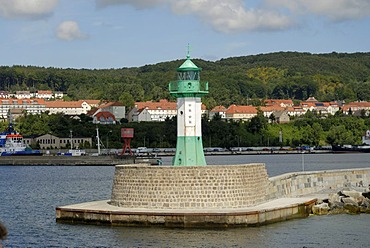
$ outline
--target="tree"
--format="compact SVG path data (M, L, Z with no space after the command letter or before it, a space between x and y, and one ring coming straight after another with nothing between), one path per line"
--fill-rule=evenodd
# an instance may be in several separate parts
M355 140L351 132L345 129L347 128L343 125L338 125L340 126L335 126L330 129L327 136L327 142L332 145L339 145L350 144L354 144L354 140Z
M266 128L268 122L266 118L264 116L262 111L260 110L258 110L257 115L252 118L251 119L248 126L249 130L253 133L260 133L262 130Z
M312 136L313 142L312 144L316 146L319 146L320 144L321 138L322 132L323 134L323 129L320 124L315 122L312 126Z
M123 103L124 106L129 107L133 107L135 103L135 101L133 97L130 93L126 92L123 92L119 98L119 102Z

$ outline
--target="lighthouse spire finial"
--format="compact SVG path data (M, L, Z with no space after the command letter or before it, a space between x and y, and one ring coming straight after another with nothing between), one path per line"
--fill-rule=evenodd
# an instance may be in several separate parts
M191 48L190 43L188 43L187 48L187 59L190 59L190 54Z

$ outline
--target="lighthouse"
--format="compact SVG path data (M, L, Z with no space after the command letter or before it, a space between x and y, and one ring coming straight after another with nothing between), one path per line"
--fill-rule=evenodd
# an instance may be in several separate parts
M177 69L177 81L170 82L169 86L170 94L177 98L177 138L176 153L172 162L174 166L199 166L206 165L203 149L201 126L201 97L208 94L208 82L200 82L200 74L201 68L197 67L190 59L190 52L188 48L187 57L183 64Z

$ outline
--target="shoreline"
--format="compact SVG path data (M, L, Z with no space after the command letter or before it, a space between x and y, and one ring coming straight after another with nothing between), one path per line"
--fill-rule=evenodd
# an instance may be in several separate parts
M161 165L161 157L170 157L175 155L175 153L167 153L162 152L158 153L143 153L136 156L124 156L121 158L114 155L88 156L90 155L76 156L59 156L54 154L38 156L0 156L0 166L23 166L27 165L54 166L62 165L71 166L113 166L121 164L127 164L148 163L152 165ZM231 152L230 151L224 152L204 152L205 156L235 156L278 155L287 155L300 154L304 155L334 154L363 154L358 152L346 152L344 153L334 152L330 150L321 150L301 152L296 150L292 151L279 150L277 151L253 151Z

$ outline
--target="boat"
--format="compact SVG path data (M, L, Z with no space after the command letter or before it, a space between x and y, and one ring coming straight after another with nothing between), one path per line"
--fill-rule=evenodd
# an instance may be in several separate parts
M364 136L362 136L362 144L360 145L332 145L332 148L333 152L355 152L370 153L370 130L367 130Z
M38 150L33 150L24 143L22 135L14 129L12 123L10 123L6 131L0 133L0 156L40 156L43 154Z

